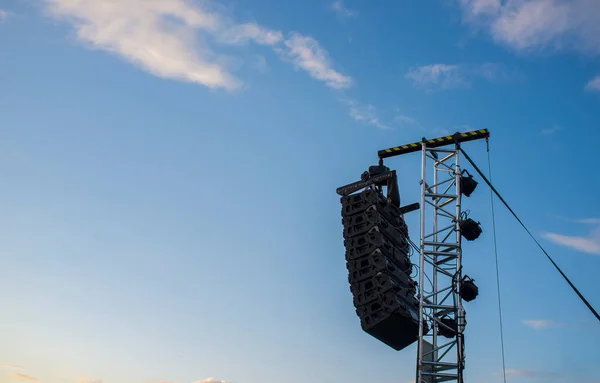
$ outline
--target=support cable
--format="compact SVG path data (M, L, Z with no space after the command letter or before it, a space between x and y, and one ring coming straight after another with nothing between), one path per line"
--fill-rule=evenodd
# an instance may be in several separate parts
M498 250L495 220L495 216L493 192L490 187L490 196L492 220L492 225L493 237L495 260L496 275L497 289L498 307L500 331L501 349L502 362L503 382L506 383L506 373L505 352L504 341L503 320L501 300L501 296L499 272ZM491 159L489 146L489 142L486 138L486 146L488 157L488 172L490 183L492 179L491 164Z
M465 157L490 188L525 230L540 249L573 290L596 318L600 322L600 315L591 305L587 300L558 266L525 225L507 203L504 199L466 153L462 148L460 150Z

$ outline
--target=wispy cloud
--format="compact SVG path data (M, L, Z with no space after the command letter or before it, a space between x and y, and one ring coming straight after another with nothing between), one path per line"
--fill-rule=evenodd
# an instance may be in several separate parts
M0 22L3 22L8 16L8 12L2 9L0 9Z
M350 18L355 16L359 13L357 11L346 7L343 1L344 0L335 0L330 4L329 8L333 11L339 16L343 18Z
M373 105L361 105L353 100L345 100L346 105L349 107L349 113L350 117L359 122L373 126L380 129L388 130L392 129L388 124L383 123L378 115L377 110Z
M410 125L418 123L417 122L417 120L411 117L405 115L399 114L395 116L394 120L403 125L410 124Z
M531 319L533 320L523 320L522 323L537 330L541 330L551 328L563 327L567 325L566 324L562 322L557 322L550 320L547 319L543 320L535 320Z
M600 75L598 75L592 79L586 84L585 88L586 90L600 92Z
M329 87L337 89L350 88L353 82L351 78L333 69L329 56L327 51L322 48L314 38L294 32L284 42L286 49L278 49L284 58L291 60L295 66L307 72L312 77L323 82Z
M427 91L457 89L462 88L469 88L473 79L478 78L491 82L495 82L507 80L512 76L504 64L500 63L466 64L443 64L439 63L412 68L405 74L405 78L410 79L415 87Z
M435 64L412 68L404 77L412 81L414 86L418 88L427 89L437 88L442 89L447 89L464 88L470 85L466 79L459 65Z
M351 78L332 69L327 53L315 39L292 33L288 39L284 39L284 33L262 26L255 22L239 23L212 2L192 2L184 0L150 1L125 0L106 2L91 0L44 0L45 10L49 16L72 25L77 40L90 48L109 52L158 77L199 84L207 87L234 90L240 88L243 82L234 75L227 65L231 60L230 54L219 53L217 49L222 46L233 46L251 43L257 45L271 47L288 58L298 67L306 71L313 77L334 88L345 88L350 86ZM260 63L258 68L265 68Z
M161 1L142 1L123 0L108 3L89 0L74 1L66 0L46 0L46 9L52 17L70 22L75 29L77 39L92 48L108 51L153 74L160 77L196 83L212 88L236 89L242 84L227 69L224 64L225 58L214 53L200 37L200 31L213 36L221 43L237 44L252 41L258 44L273 45L283 38L280 33L263 28L254 23L236 24L213 10L183 0Z
M543 233L542 237L561 246L568 247L586 253L600 255L600 227L596 227L588 236L570 236L554 233ZM591 219L587 223L594 223Z
M596 0L540 0L518 1L484 0L457 0L463 11L464 20L478 28L488 30L495 42L519 51L531 51L549 48L557 51L572 50L594 55L600 54L600 9Z
M546 135L551 135L559 131L560 129L561 128L557 125L553 125L551 128L543 129L541 130L541 134Z
M24 374L20 373L13 373L12 376L16 378L31 381L38 381L38 379L29 375Z

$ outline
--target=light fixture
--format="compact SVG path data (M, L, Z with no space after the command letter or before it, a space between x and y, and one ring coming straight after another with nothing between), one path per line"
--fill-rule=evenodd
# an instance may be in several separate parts
M475 299L478 295L478 288L475 284L473 279L465 275L461 281L461 285L459 293L460 297L465 301L469 302Z
M467 197L469 197L476 188L478 184L478 182L474 180L472 175L466 170L463 170L460 179L460 189L462 194L463 194ZM466 177L465 175L466 172Z
M478 238L482 232L482 230L479 223L470 218L462 219L459 224L462 236L469 241L472 241Z

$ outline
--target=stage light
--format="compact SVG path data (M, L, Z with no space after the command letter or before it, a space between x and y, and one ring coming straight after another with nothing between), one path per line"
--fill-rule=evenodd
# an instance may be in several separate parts
M460 178L460 185L461 193L465 195L467 197L469 197L476 188L478 184L478 182L473 179L472 175L467 172L469 171L464 170L463 171ZM464 175L466 172L466 176Z
M469 218L460 221L460 228L462 236L469 241L472 241L478 238L482 232L482 230L479 223Z
M478 288L475 284L473 279L465 275L462 280L460 289L459 294L462 299L469 302L475 299L478 295Z
M438 334L447 338L453 338L458 331L458 326L456 320L448 317L444 317L439 320L442 324L438 323Z

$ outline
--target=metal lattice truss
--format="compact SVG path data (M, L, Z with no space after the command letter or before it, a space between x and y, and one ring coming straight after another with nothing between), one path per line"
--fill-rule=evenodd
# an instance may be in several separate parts
M424 141L422 148L421 206L419 283L420 323L417 362L417 383L428 383L449 381L463 383L464 355L464 330L466 322L461 300L459 295L461 280L461 242L460 225L461 209L459 148L457 143L453 149L429 148ZM432 170L430 175L426 170Z

